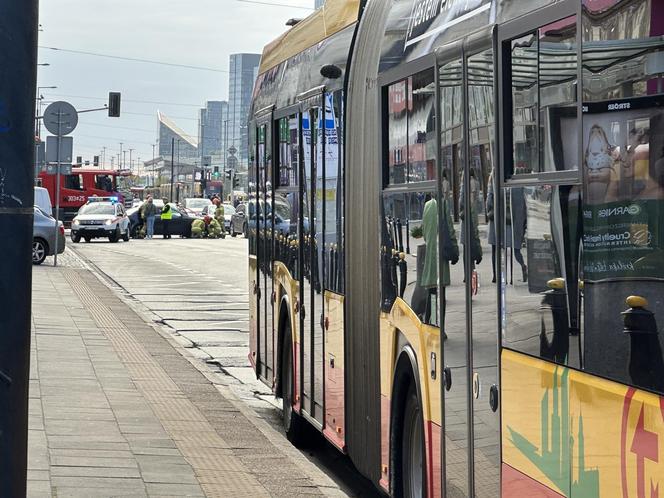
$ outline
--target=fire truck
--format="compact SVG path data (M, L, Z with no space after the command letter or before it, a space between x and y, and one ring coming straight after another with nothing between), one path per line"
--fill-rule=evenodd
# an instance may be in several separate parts
M96 196L100 197L115 196L127 207L131 207L132 197L130 190L130 182L131 172L127 170L109 170L78 168L74 167L70 174L60 174L60 214L59 218L67 224L73 219L80 207L86 203L89 197ZM56 201L56 175L51 175L41 172L38 181L47 190L53 202L54 216Z

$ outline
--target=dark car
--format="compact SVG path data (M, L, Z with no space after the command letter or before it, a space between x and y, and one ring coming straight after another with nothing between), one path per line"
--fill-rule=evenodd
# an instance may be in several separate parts
M246 237L248 237L248 233L249 213L247 212L249 204L247 203L242 203L237 206L234 214L232 214L230 224L230 234L234 237L238 234L242 234Z
M179 235L187 238L191 237L191 230L192 222L197 218L188 214L182 209L178 208L175 203L170 203L172 211L172 219L170 220L169 231L171 235ZM128 209L127 213L130 221L131 236L134 238L139 238L139 228L141 225L141 220L139 220L139 207ZM159 214L155 218L154 235L163 235L163 225Z

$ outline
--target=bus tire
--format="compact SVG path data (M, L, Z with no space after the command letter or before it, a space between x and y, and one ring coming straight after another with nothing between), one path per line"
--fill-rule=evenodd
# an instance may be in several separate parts
M414 383L411 383L407 393L403 413L403 427L400 456L401 478L401 492L397 495L405 498L423 497L426 493L426 475L424 429L424 424L421 406Z
M304 442L305 422L301 416L293 410L293 405L295 386L290 322L286 322L283 338L281 377L282 394L283 406L282 417L284 429L287 437L290 442L297 447L301 446Z

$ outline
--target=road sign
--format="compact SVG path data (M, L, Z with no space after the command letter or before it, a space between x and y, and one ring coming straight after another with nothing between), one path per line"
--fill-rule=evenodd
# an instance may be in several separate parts
M232 155L227 158L227 161L226 168L232 170L236 169L238 164L238 158Z
M54 135L59 136L67 135L75 129L78 123L78 114L75 108L67 102L62 101L58 101L49 105L46 109L43 116L43 122L47 130Z
M46 172L46 174L53 175L57 174L57 163L50 163L45 165L42 171ZM70 175L72 172L72 164L60 164L60 173L63 175Z
M56 162L72 164L73 146L73 137L60 137L60 144L59 148L60 156L58 159L58 137L54 136L46 136L46 162L51 163L58 163Z

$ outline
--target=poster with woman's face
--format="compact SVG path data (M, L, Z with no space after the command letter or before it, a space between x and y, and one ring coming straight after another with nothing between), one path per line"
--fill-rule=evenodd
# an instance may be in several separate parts
M664 213L664 112L652 98L633 99L584 105L583 128L584 236L583 241L585 278L591 281L620 278L664 278L663 246L664 230L660 228Z

